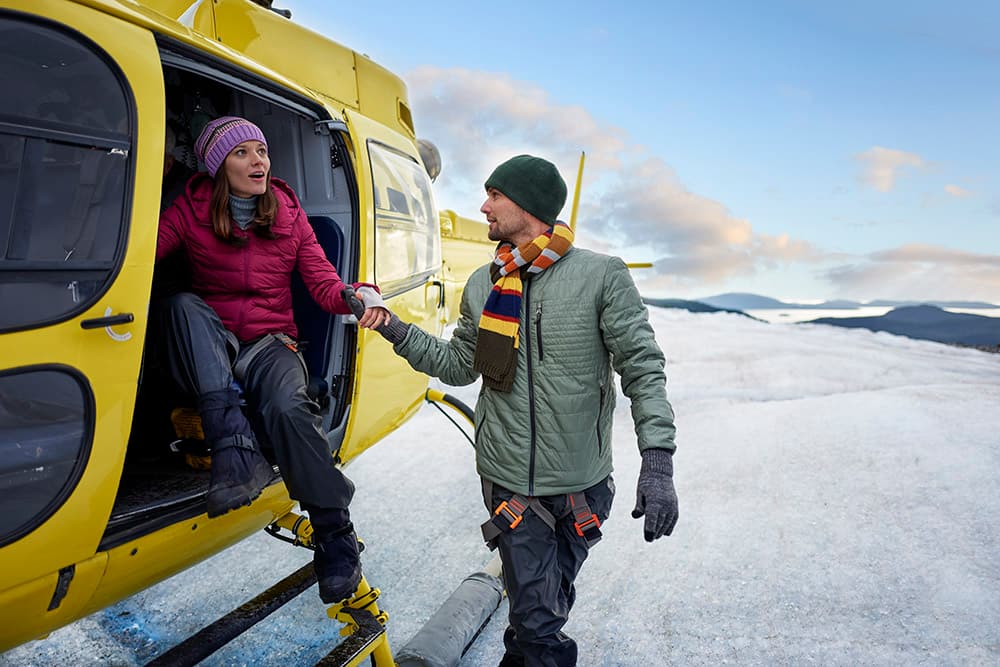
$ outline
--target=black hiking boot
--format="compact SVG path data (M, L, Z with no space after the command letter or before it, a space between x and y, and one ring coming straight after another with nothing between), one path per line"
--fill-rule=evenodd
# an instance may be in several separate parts
M201 418L205 441L211 444L212 451L210 484L207 496L207 513L210 518L217 517L229 511L249 504L257 498L273 477L273 470L258 448L252 429L241 409L239 392L230 388L203 394L198 398L198 408Z
M236 437L234 443L222 446L215 446L212 451L210 484L206 500L208 517L213 518L250 503L258 497L273 477L273 469L262 454L255 448L252 440Z
M315 550L314 555L314 565L319 585L319 593L322 601L327 604L339 602L352 596L361 582L362 570L359 556L360 552L359 545L352 523L348 522L344 527L327 534L318 530L314 533Z

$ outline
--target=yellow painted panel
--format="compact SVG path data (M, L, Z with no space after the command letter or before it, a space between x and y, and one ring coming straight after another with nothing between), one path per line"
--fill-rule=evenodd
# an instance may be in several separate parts
M133 192L129 242L123 265L114 283L95 305L78 317L53 326L0 336L0 358L3 368L40 364L62 364L75 368L87 378L95 394L96 428L88 466L71 496L41 528L0 550L0 591L20 582L32 580L93 556L111 510L117 487L129 432L143 343L155 244L162 165L164 127L162 74L152 33L79 4L23 1L6 4L26 13L44 16L75 29L101 46L124 71L137 105L136 149L133 153L137 186ZM83 330L79 322L108 313L133 313L134 322L113 328L114 333L129 338L117 341L103 329Z
M357 72L359 103L359 110L366 116L411 138L414 137L406 87L399 77L378 65L365 56L358 54L355 59Z
M453 323L458 319L461 299L465 284L473 271L491 261L494 255L496 243L488 239L488 225L484 222L462 217L449 210L445 210L440 213L442 236L442 254L443 260L442 273L446 291L445 310L442 314L445 323Z
M42 637L51 631L80 617L82 609L90 599L105 570L107 555L102 553L77 564L64 598L54 610L48 610L58 583L58 574L54 573L35 579L0 593L0 652L25 642Z
M215 33L213 10L214 6L212 0L141 0L141 4L173 20L179 20L187 27L199 33L214 39Z
M220 42L266 65L277 72L305 87L325 94L352 108L359 108L359 96L353 51L329 39L275 13L245 0L215 0L215 14L217 37ZM268 39L259 39L265 32Z
M428 380L426 376L414 372L404 360L396 355L380 334L359 330L355 380L349 421L340 453L341 460L346 463L399 426L419 408ZM360 240L359 280L373 282L375 275L374 255L379 251L375 244L375 219L372 168L368 152L368 141L373 140L412 156L419 155L414 140L357 113L348 112L346 118L351 135L353 150L352 154L359 191ZM402 318L432 332L441 332L437 306L437 287L427 284L389 299L388 306Z
M291 510L294 505L289 499L283 482L270 486L250 505L212 519L203 514L192 519L174 524L151 534L107 551L108 562L104 579L84 612L91 613L156 583L193 565L258 531ZM279 577L289 573L275 572ZM235 578L240 573L232 573Z

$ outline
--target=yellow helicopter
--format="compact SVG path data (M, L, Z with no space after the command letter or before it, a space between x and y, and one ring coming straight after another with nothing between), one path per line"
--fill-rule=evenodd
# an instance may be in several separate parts
M39 637L178 572L264 528L289 532L288 540L309 546L310 530L279 479L249 506L209 521L204 510L208 475L167 446L175 437L168 417L149 405L165 405L144 356L168 125L176 141L173 158L190 161L191 128L196 119L232 113L252 119L275 144L271 169L294 187L325 251L346 281L378 282L390 307L408 321L437 332L454 319L464 279L492 252L483 224L435 209L431 185L438 160L431 145L418 141L404 83L364 56L295 24L263 0L1 0L0 5L0 71L8 89L0 101L0 538L0 652ZM428 378L412 371L378 335L359 329L349 317L327 315L304 298L294 304L311 381L335 459L345 465L414 415L428 395ZM368 656L379 666L395 664L378 626L386 620L375 603L378 593L364 581L352 601L329 612L357 634L370 630L366 647L345 657L342 664L357 664Z

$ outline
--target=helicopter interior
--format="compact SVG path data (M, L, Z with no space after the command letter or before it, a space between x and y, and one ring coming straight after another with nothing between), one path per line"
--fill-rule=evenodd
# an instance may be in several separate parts
M255 122L268 138L272 174L288 182L297 194L324 252L346 282L357 274L357 193L342 134L324 120L321 111L242 72L235 72L187 58L183 53L162 51L168 126L176 142L171 153L176 168L189 175L199 168L192 146L203 124L221 115L241 115ZM192 466L183 453L185 442L175 432L170 415L176 407L195 405L192 397L183 395L163 370L157 354L156 311L160 299L185 287L184 262L170 257L159 263L154 271L149 323L135 410L125 466L112 513L100 546L104 550L203 512L210 472ZM349 405L355 331L342 316L327 314L311 298L300 278L293 274L293 304L301 345L309 373L309 392L320 407L324 426L334 454L343 439ZM165 178L163 209L182 188L169 189Z

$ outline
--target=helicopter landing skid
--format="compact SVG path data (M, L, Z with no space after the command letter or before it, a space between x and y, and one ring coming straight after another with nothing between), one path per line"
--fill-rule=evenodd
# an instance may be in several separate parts
M147 667L173 667L194 666L242 634L316 583L317 578L311 561L251 600L212 623L147 664ZM339 633L345 637L326 657L316 664L326 666L354 667L370 656L374 667L390 667L394 665L384 625L389 616L376 605L381 591L371 588L363 576L359 588L349 600L330 607L327 612L329 616L345 624Z

